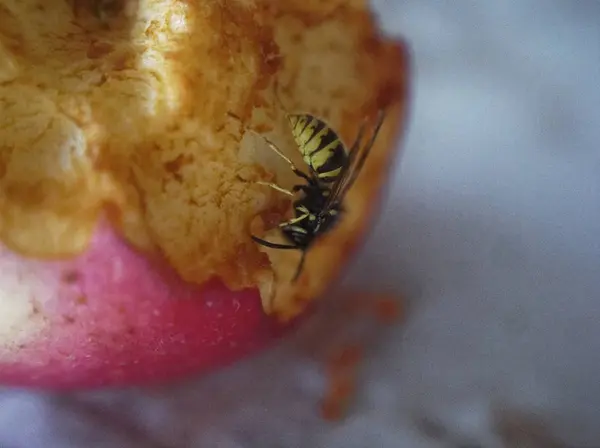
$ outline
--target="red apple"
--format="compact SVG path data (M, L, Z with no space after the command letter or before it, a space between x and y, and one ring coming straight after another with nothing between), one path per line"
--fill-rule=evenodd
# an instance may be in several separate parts
M0 130L0 384L50 388L75 388L160 382L222 366L262 348L287 332L334 280L367 230L394 155L405 115L407 96L407 52L402 43L383 38L362 2L317 1L189 2L174 0L139 0L105 12L103 2L25 0L11 4L0 24L0 115L4 121ZM348 195L343 221L311 248L303 273L296 283L289 282L299 258L297 252L261 249L249 237L250 231L278 239L273 221L290 210L286 198L252 181L274 179L284 185L292 183L289 167L274 159L260 138L245 137L244 125L267 135L298 162L285 116L289 111L311 113L325 118L347 143L352 140L365 117L372 117L383 107L388 116L358 181ZM244 126L229 117L228 111L240 117Z

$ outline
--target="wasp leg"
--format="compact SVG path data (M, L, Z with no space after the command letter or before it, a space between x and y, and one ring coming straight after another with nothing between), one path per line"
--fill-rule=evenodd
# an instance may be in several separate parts
M268 186L273 189L277 191L293 197L294 196L293 192L283 188L273 183L266 182L262 181L257 181L256 184Z
M265 141L270 148L272 150L279 156L289 164L292 171L298 176L310 182L311 178L306 174L297 168L291 159L281 152L281 150L269 139L262 135L261 136Z
M291 159L286 156L277 146L276 144L269 139L263 135L252 129L242 124L242 119L235 114L231 112L227 112L227 115L239 121L242 125L245 130L249 131L262 138L273 151L280 157L288 163L292 171L298 176L304 179L310 183L312 179L309 176L297 168Z
M278 148L276 144L269 139L263 135L258 134L254 131L250 130L262 138L263 138L272 151L273 151L290 165L291 170L298 176L310 182L311 180L309 176L297 168L293 161L289 158Z
M295 283L299 277L303 268L305 260L306 252L307 251L302 251L301 258L299 263L295 274L293 278L292 279L292 283Z
M267 247L275 249L298 249L298 246L294 245L288 245L270 242L266 240L257 237L253 235L251 235L251 237L255 242L264 246Z
M277 191L293 197L294 193L293 192L288 190L273 183L262 181L257 181L251 182L242 178L243 177L237 176L238 180L242 182L249 183L253 183L261 185L267 186Z

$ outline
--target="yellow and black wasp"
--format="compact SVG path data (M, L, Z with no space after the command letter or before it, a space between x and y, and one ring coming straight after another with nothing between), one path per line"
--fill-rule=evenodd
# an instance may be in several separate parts
M270 148L279 156L287 162L294 173L306 182L294 185L291 191L273 183L259 182L292 197L296 197L296 193L302 193L293 203L294 214L290 220L280 223L279 228L290 244L281 244L268 241L252 235L252 239L257 243L273 249L300 250L302 255L292 282L299 277L303 267L306 253L317 237L329 231L337 222L343 210L343 200L359 174L375 141L384 119L384 112L380 111L372 136L365 144L361 146L365 131L365 122L361 126L355 141L349 149L345 146L339 136L325 121L310 114L288 114L287 118L296 144L309 170L308 174L302 171L268 138L261 136Z

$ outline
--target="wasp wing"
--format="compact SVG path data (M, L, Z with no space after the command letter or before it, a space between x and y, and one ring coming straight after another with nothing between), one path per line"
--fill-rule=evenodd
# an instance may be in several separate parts
M339 175L339 179L335 184L328 198L324 208L326 210L330 208L334 203L340 200L345 196L356 180L361 171L368 156L373 146L384 120L385 116L384 111L380 111L378 117L373 133L365 145L361 145L364 134L364 123L361 127L354 143L348 153L348 157Z

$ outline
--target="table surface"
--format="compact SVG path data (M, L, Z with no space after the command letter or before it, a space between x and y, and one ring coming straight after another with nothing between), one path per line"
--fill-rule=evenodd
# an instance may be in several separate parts
M384 212L368 244L346 277L345 286L398 292L411 300L405 324L367 334L361 323L340 320L336 328L324 324L331 309L313 324L333 342L354 333L368 339L369 350L357 399L345 421L333 424L320 421L316 406L325 386L321 363L310 354L310 337L302 335L270 352L212 376L165 388L56 396L4 389L0 392L0 447L257 447L406 447L410 448L526 446L506 441L510 435L535 439L531 447L600 446L600 357L600 111L600 1L520 0L489 2L418 0L381 0L374 2L387 31L406 36L413 50L415 83L414 102L405 148ZM559 436L569 441L565 446L557 442Z

